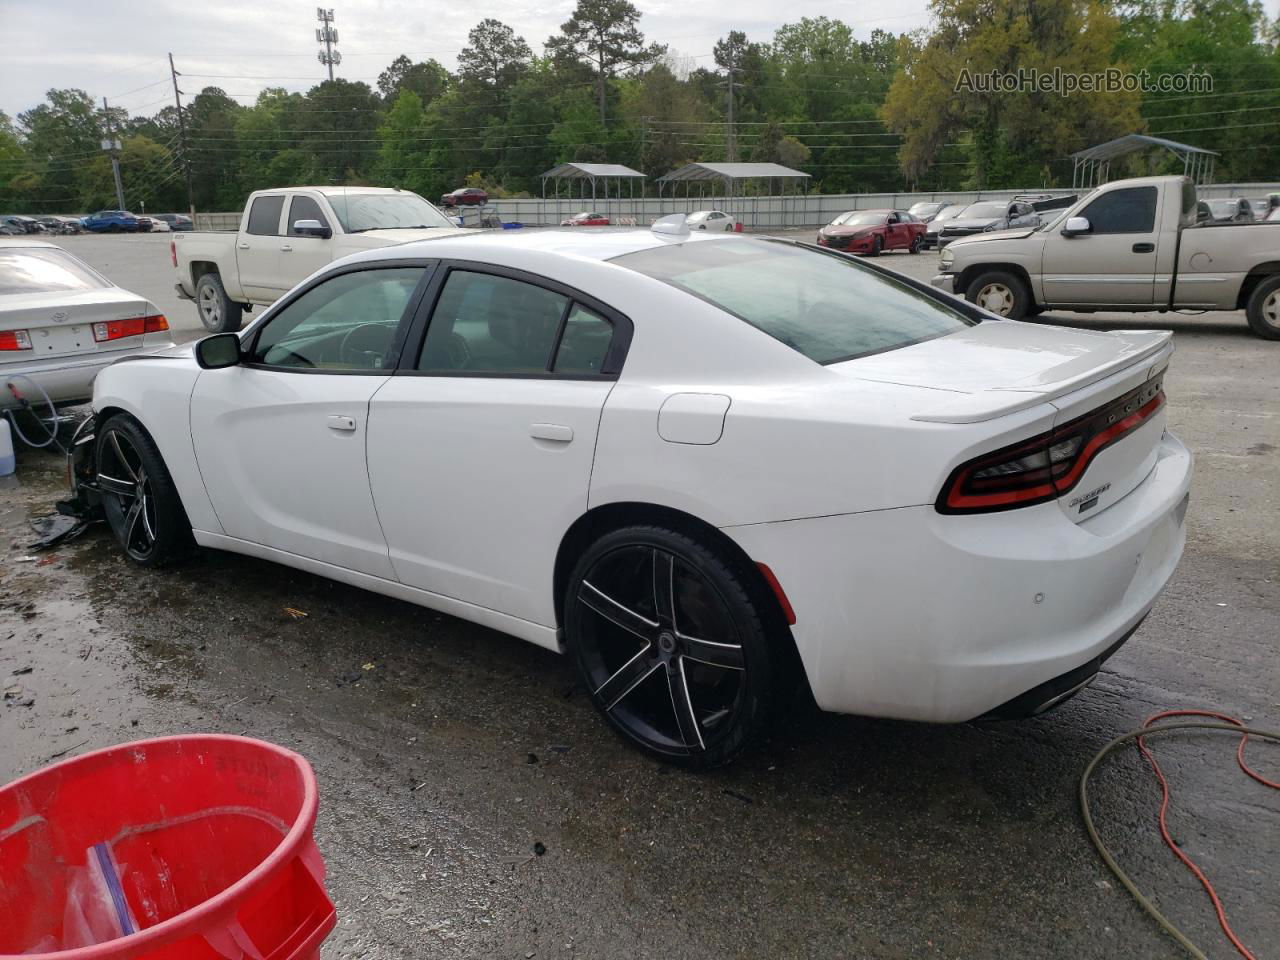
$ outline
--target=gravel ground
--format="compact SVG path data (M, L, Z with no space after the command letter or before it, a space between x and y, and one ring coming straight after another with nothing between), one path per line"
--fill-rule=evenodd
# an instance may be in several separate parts
M68 754L141 737L196 730L252 734L287 745L312 759L321 783L319 838L340 920L324 958L727 957L1166 958L1177 951L1116 885L1089 846L1076 808L1076 777L1101 744L1160 709L1215 708L1275 729L1280 710L1276 623L1280 623L1280 346L1251 337L1241 315L1151 316L1044 317L1096 328L1174 328L1179 349L1167 382L1170 425L1198 455L1186 555L1163 600L1091 688L1052 713L1028 722L941 727L823 715L796 715L762 751L728 770L695 777L643 759L606 732L561 657L461 621L255 560L207 552L175 570L146 573L127 564L101 529L30 563L28 518L48 511L63 487L61 462L38 451L21 451L18 474L0 489L0 678L33 704L0 706L0 783ZM1173 831L1212 876L1239 934L1261 952L1280 941L1280 843L1276 798L1235 770L1231 740L1197 735L1158 747L1174 791ZM1136 753L1123 752L1099 774L1094 808L1106 837L1133 876L1214 957L1232 955L1196 882L1160 844L1154 824L1159 792ZM193 306L173 298L166 236L69 238L58 241L164 309L182 339L198 334ZM918 277L931 276L937 258L893 254L880 262ZM1251 748L1258 765L1276 777L1277 753L1262 743Z

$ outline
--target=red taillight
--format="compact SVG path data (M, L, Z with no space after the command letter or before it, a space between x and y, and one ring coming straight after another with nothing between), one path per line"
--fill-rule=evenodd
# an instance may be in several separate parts
M171 259L173 268L177 268L178 262L176 252L176 241L171 238L170 245Z
M27 330L0 331L0 351L19 351L32 349L30 337Z
M1145 423L1166 402L1159 376L1110 403L1052 431L971 460L954 470L936 502L937 511L948 514L1000 511L1044 502L1064 495L1077 484L1096 455Z
M94 340L100 343L149 333L169 330L166 318L162 315L150 315L150 316L130 318L93 324L92 329Z

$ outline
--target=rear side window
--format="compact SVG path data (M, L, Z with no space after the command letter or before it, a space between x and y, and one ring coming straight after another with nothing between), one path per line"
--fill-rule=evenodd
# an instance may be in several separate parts
M298 235L294 230L294 224L300 220L317 220L323 228L330 226L318 203L312 197L301 195L295 195L291 202L288 223L288 234L293 237Z
M1153 186L1118 189L1104 194L1087 206L1080 214L1090 221L1092 234L1126 234L1149 233L1154 229L1157 198L1157 188Z
M722 242L690 243L661 247L616 257L612 262L665 282L717 306L757 328L814 361L825 364L891 350L963 330L976 323L921 292L841 256L781 242L744 240Z
M245 232L252 235L267 236L279 236L279 223L284 201L284 196L262 196L254 199L251 206L249 217Z
M40 248L16 249L0 249L0 295L37 293L53 291L78 291L108 288L110 284L84 264L60 250Z

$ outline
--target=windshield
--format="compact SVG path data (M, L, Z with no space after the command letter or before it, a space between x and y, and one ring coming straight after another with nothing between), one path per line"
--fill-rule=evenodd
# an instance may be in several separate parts
M60 250L44 248L17 249L0 249L0 295L39 293L54 291L78 291L107 288L110 284L80 261Z
M980 202L967 206L961 215L965 219L1003 219L1007 213L1007 205L996 202Z
M918 202L910 207L908 212L917 217L926 217L931 215L940 209L944 205L934 202Z
M907 346L962 330L974 323L925 294L842 256L779 241L737 240L665 246L616 257L612 262L667 283L723 309L816 362L826 364Z
M423 198L410 192L388 193L352 193L329 194L328 199L345 233L354 233L378 229L455 227L454 223Z
M887 214L880 212L865 212L851 211L838 216L831 222L832 226L882 225L886 222Z

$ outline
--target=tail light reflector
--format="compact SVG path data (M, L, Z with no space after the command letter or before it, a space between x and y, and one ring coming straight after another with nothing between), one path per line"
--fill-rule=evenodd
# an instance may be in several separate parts
M939 513L954 514L1000 511L1049 501L1070 492L1099 453L1145 424L1166 402L1160 375L1120 398L1051 431L965 462L954 470L935 503Z
M176 252L176 241L171 238L170 245L171 259L173 268L177 268L178 262Z
M0 351L19 351L32 349L30 337L27 330L0 331Z
M150 315L150 316L130 318L93 324L92 328L94 340L99 343L137 336L148 333L165 331L169 329L167 319L162 315Z

